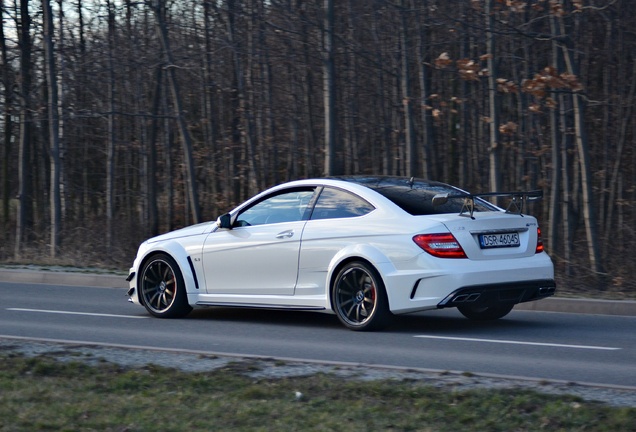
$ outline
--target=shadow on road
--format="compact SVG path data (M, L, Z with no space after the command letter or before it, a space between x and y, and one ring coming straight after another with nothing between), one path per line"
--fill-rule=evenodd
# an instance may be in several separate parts
M437 310L404 315L394 316L391 325L380 332L385 333L418 334L427 333L446 334L480 332L487 330L537 329L553 327L553 323L537 321L525 318L512 312L506 317L493 321L473 321L464 317L457 311L453 309ZM344 331L349 331L338 320L335 315L315 312L217 307L193 310L186 319L190 320L213 321L226 324L231 323L239 325L260 325L292 326L297 328L328 329L340 328Z

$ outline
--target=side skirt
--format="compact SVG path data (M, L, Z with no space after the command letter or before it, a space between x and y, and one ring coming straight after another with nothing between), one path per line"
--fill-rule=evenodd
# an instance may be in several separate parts
M311 311L323 311L327 309L325 307L315 306L291 305L264 304L254 303L240 303L222 302L202 301L196 302L196 306L211 307L209 306L225 307L252 308L281 310Z

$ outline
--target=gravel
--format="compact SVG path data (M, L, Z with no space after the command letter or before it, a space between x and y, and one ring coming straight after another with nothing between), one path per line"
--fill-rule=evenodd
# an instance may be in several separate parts
M271 379L308 376L319 373L329 374L344 379L367 381L372 380L406 380L453 391L463 391L473 389L526 389L554 395L573 395L590 402L600 402L613 406L636 407L636 390L629 388L605 387L556 381L498 377L466 373L375 367L367 365L334 364L294 361L279 359L251 357L238 357L200 353L142 349L102 345L75 344L56 342L35 341L26 339L0 339L0 353L37 357L43 356L65 362L80 361L90 365L97 366L109 363L129 368L142 368L151 364L163 367L176 369L186 372L205 372L217 370L230 364L234 365L233 369L255 379Z

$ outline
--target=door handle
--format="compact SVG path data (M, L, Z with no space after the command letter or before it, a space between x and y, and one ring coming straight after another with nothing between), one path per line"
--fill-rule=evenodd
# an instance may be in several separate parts
M288 230L281 232L278 234L276 236L277 239L289 238L293 237L294 233L294 231L292 230Z

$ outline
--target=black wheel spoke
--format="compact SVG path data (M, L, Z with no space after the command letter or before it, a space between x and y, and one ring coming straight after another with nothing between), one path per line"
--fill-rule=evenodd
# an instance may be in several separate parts
M351 318L353 314L352 313L356 307L356 305L354 302L348 310L346 310L345 314L346 316Z
M344 289L342 290L343 294L346 293L354 293L356 288L355 282L352 280L356 277L355 276L347 277L352 273L347 273L343 279L343 281L345 286L341 288L347 288L346 292Z
M368 317L369 314L366 308L365 303L366 302L362 302L359 306L359 316Z
M148 300L150 304L153 304L154 300L158 298L159 294L158 290L157 292L156 290Z
M353 296L345 299L340 302L341 307L343 307L343 308L354 302Z

